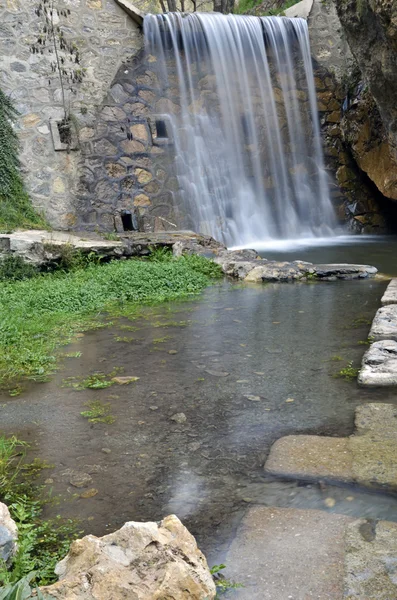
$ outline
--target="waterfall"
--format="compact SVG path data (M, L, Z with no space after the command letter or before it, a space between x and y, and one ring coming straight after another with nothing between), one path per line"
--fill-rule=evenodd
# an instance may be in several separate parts
M146 48L156 66L166 100L165 123L171 143L167 148L173 153L175 171L178 183L178 201L187 217L185 223L196 231L209 234L231 246L252 245L260 241L323 236L332 234L336 225L336 220L330 199L323 159L307 25L305 20L297 18L236 16L213 13L197 13L189 14L170 13L146 16L144 22Z

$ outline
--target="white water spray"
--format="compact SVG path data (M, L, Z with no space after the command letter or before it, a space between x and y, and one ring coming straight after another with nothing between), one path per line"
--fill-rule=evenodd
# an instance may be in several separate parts
M181 107L166 116L172 133L175 167L184 211L190 216L190 225L197 231L209 234L231 246L241 246L265 240L326 236L334 233L336 221L329 194L323 160L307 25L305 20L274 17L248 17L207 13L182 14L171 13L163 15L149 15L145 17L144 28L148 52L156 57L161 81L174 106Z

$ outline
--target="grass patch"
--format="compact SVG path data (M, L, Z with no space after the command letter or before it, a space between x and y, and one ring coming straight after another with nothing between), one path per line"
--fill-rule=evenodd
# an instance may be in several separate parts
M359 371L359 368L357 368L353 367L353 361L350 361L347 365L347 366L341 369L336 375L336 377L339 377L344 379L347 381L351 381L356 379L358 375Z
M12 381L27 378L41 381L56 369L57 351L60 345L70 342L76 333L105 325L97 318L101 315L121 317L136 313L138 305L180 299L199 293L208 285L212 279L221 275L220 267L207 259L197 256L185 256L167 261L144 261L136 259L125 261L114 261L103 265L91 264L82 269L44 274L21 281L3 283L0 290L0 386L13 388ZM172 324L162 323L159 328ZM178 326L187 325L179 321Z
M37 460L30 464L25 463L25 455L28 445L14 436L10 437L0 436L0 500L8 505L11 515L18 527L18 550L9 568L6 570L5 564L0 562L0 586L4 586L3 590L14 585L23 578L34 572L31 578L38 585L43 585L51 583L57 579L54 573L55 564L67 554L71 541L77 537L76 523L71 520L65 520L60 517L50 520L44 520L42 516L43 506L50 500L45 494L43 488L35 483L35 478L42 469L50 466ZM15 595L9 598L22 598L29 597Z
M116 419L111 413L111 407L110 403L103 403L100 401L91 401L85 404L89 409L80 413L83 417L87 418L89 422L94 423L103 423L110 424L114 423Z
M86 389L105 389L112 386L115 382L110 379L116 374L113 372L108 375L101 372L95 372L87 377L81 378L70 377L64 380L64 385L67 387L71 387L79 391Z

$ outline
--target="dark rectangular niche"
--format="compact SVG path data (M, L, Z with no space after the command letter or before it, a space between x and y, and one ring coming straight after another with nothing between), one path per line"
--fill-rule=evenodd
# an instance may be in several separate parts
M169 115L164 114L160 115L153 115L148 118L148 122L151 134L152 140L153 145L167 145L173 143L173 139Z
M73 125L72 121L66 122L64 120L56 120L50 119L50 128L54 149L56 151L73 151L78 150L78 141L74 125Z

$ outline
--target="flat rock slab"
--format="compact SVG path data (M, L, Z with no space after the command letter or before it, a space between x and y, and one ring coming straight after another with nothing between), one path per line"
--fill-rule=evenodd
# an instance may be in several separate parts
M314 280L325 281L348 280L372 277L377 273L377 269L371 265L339 264L315 264L298 260L290 262L270 261L260 258L254 250L236 251L220 250L214 260L219 264L225 274L250 282L285 282Z
M393 304L397 304L397 278L393 278L395 279L392 279L387 288L381 300L381 302L383 306Z
M356 410L356 433L348 438L335 438L319 436L287 436L280 439L273 445L265 465L265 470L275 475L296 479L334 481L346 483L355 483L366 487L391 490L397 488L397 407L391 404L377 404L366 404Z
M260 507L250 508L243 520L226 557L227 573L234 581L241 583L245 586L233 592L232 597L238 600L306 600L310 599L323 600L339 600L343 599L344 579L344 555L345 551L344 536L347 525L353 521L350 517L313 510Z
M377 523L363 520L348 524L345 535L345 565L344 600L392 600L397 598L397 523L382 521Z
M372 323L369 335L374 341L383 340L393 340L397 341L397 305L388 305L380 308L377 312Z
M364 355L362 361L362 366L358 376L358 381L359 385L366 387L393 386L397 386L397 342L393 340L382 340L372 344L368 350Z
M165 247L172 249L178 245L180 253L187 252L212 256L217 252L225 250L225 246L210 237L186 231L150 233L126 232L115 235L116 239L110 240L101 235L89 232L70 233L63 231L29 230L22 230L7 234L0 234L0 255L13 254L19 255L27 261L37 265L45 264L58 259L62 253L62 247L68 246L86 253L93 252L102 257L115 258L125 256L146 256L150 254L152 248Z
M239 527L226 557L227 575L235 581L244 584L243 588L233 591L229 597L238 600L392 600L397 598L397 524L383 521L377 523L361 519L353 519L347 516L315 510L286 509L257 506L249 509Z

